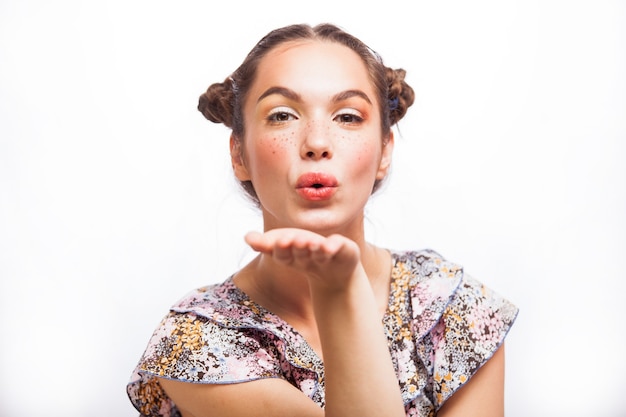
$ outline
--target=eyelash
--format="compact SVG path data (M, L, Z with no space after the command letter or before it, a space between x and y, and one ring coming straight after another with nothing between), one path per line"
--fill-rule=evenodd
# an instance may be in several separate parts
M360 116L356 114L349 112L345 112L347 113L341 113L337 115L333 118L333 120L337 120L342 124L353 125L362 123L364 119ZM352 119L349 121L342 120L349 116Z
M290 120L297 119L297 117L293 112L281 109L277 109L273 111L267 116L267 121L272 124L280 124ZM288 117L288 120L278 120L278 117L282 117L280 116L284 116Z
M298 116L291 111L280 109L276 109L269 114L266 119L270 124L281 124L293 120L298 119ZM348 125L357 125L363 122L364 118L354 113L350 112L345 112L337 114L332 118L341 124ZM279 121L279 117L285 117L287 118ZM344 120L348 118L351 120Z

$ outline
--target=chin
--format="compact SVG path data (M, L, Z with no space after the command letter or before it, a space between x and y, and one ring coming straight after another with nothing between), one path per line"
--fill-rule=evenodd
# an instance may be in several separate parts
M356 219L348 219L338 216L336 212L328 213L319 213L321 212L313 213L310 212L305 215L301 216L293 227L295 227L307 230L326 236L333 234L351 235L350 231L355 230L355 225L362 230L362 221L357 223Z
M339 234L348 236L359 231L362 233L364 221L364 217L362 211L356 215L352 212L340 211L336 205L332 207L305 208L299 207L294 209L290 209L277 211L264 211L264 224L267 230L278 228L295 228L307 230L326 236L333 234Z

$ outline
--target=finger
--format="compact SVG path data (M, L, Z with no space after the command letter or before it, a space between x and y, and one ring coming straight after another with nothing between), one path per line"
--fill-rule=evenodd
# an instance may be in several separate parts
M309 247L311 259L317 263L323 264L329 261L334 255L334 251L331 245L327 242L328 238L324 238L317 241L310 243Z
M281 247L286 247L290 245L293 234L292 229L275 229L262 233L254 231L248 232L245 236L245 242L255 250L265 253L271 253L277 245Z
M244 238L245 242L254 250L265 253L272 253L272 246L269 239L266 238L265 235L255 231L253 231L246 234Z
M311 250L311 258L316 262L320 264L328 263L334 259L345 244L344 242L346 239L342 236L336 235L332 235L329 237L325 238L319 242L315 248L315 250Z
M294 254L291 247L283 247L275 246L272 253L273 258L277 261L285 264L289 264L293 263L294 258Z
M329 257L330 257L334 260L341 261L358 261L360 258L360 252L356 243L340 235L331 235L324 241L324 249Z
M320 249L320 240L323 239L321 236L310 234L297 235L293 243L293 252L295 260L301 264L310 263L311 260L315 260L311 255Z
M332 235L327 238L324 241L321 248L327 256L332 257L336 255L346 244L346 240L343 236L337 235Z
M268 233L268 235L277 236L273 244L273 257L277 260L284 263L289 264L293 263L294 257L294 234L292 230L284 229L286 230L272 231L275 233Z

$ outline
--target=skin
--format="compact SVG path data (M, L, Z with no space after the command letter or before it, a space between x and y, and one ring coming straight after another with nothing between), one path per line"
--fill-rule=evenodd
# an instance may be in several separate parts
M254 300L282 318L299 331L325 363L326 406L323 410L297 389L282 379L268 379L229 385L207 385L161 380L161 384L185 417L221 416L332 417L405 416L404 410L381 322L389 295L391 261L389 253L366 242L364 236L364 210L375 180L384 178L388 172L393 148L393 134L382 135L376 95L364 64L353 51L336 43L308 41L287 43L274 49L260 63L257 76L244 105L245 138L231 138L231 153L234 172L238 179L252 181L260 201L264 224L264 233L251 232L245 241L260 254L234 277L235 283ZM503 416L504 351L500 349L469 382L449 399L437 415L444 417L466 416ZM337 188L330 198L320 201L303 198L297 191L298 178L306 172L323 172L337 179Z
M304 228L325 235L337 233L363 241L363 209L369 198L374 180L384 178L391 160L392 138L384 138L389 146L382 146L380 116L376 101L376 94L363 64L356 54L341 45L332 43L307 42L285 45L273 51L259 64L259 75L244 106L244 117L246 132L242 148L235 149L235 153L243 152L242 158L234 162L236 176L241 180L252 180L261 203L265 230L286 227ZM293 192L300 174L313 171L333 174L339 181L339 190L331 201L314 203L305 201ZM283 89L266 96L274 87ZM351 59L342 59L347 52Z

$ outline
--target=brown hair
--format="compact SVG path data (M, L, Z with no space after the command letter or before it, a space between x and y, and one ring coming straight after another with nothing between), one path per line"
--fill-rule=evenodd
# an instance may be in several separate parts
M381 118L382 134L386 135L391 127L401 119L414 101L414 91L404 80L406 72L402 69L392 69L385 66L379 55L358 39L332 24L322 24L312 27L305 24L287 26L271 31L256 44L236 71L220 83L214 83L199 97L198 110L210 121L223 124L232 129L234 137L240 141L243 137L245 128L242 108L250 88L254 81L258 65L268 52L285 42L309 39L331 41L344 45L358 54L366 65L378 96ZM259 203L251 183L247 182L241 184L257 204ZM374 191L379 187L378 181L374 186Z

